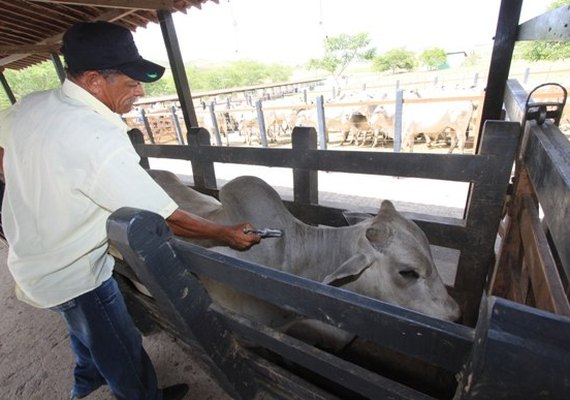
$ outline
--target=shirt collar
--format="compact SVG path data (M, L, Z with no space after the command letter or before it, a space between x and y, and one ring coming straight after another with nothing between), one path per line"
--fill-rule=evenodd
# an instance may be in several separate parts
M122 120L121 116L112 111L103 103L84 89L67 78L61 88L63 95L80 102L84 104L113 124L127 132L129 129L128 125Z

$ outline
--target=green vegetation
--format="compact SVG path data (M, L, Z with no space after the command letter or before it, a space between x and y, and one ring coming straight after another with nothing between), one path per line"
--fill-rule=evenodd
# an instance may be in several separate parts
M25 95L35 91L48 90L59 86L60 82L55 69L51 61L48 61L19 71L9 70L4 71L5 77L17 100L21 98ZM0 99L0 110L10 105L9 100L3 89L0 89L1 94Z
M347 68L353 61L362 60L372 60L375 54L375 48L369 47L371 40L367 33L359 33L354 35L342 34L337 36L327 37L324 42L325 55L319 59L310 59L307 65L308 69L321 69L330 73L338 85L339 79Z
M418 57L420 63L426 66L430 70L435 70L440 68L447 63L447 55L444 49L440 48L432 48L424 50Z
M253 61L238 61L224 66L212 68L205 68L187 67L186 71L192 91L200 91L231 88L236 87L288 81L292 73L292 67L275 64L265 64ZM6 70L4 74L17 100L34 91L46 90L58 87L60 83L51 60L20 71ZM156 82L144 85L146 96L153 97L175 94L176 92L173 78L171 73L167 71L162 79ZM10 103L5 91L0 88L0 109L8 107Z
M373 63L373 70L381 72L386 71L390 71L393 73L400 71L412 71L417 65L416 55L411 51L407 50L404 48L396 48L374 58Z

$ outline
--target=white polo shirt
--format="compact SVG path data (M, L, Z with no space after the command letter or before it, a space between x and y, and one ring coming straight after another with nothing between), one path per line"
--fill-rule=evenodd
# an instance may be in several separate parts
M16 295L24 302L43 308L55 306L96 288L112 274L113 258L107 254L108 244L105 222L112 212L124 206L139 208L155 212L166 218L179 207L139 165L139 158L126 134L128 128L119 116L86 91L67 79L60 89L29 95L13 106L0 112L0 146L4 148L3 162L6 184L2 209L2 223L9 245L8 266L16 282Z

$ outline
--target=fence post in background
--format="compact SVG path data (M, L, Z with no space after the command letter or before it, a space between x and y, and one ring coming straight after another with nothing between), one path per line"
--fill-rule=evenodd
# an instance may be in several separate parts
M528 66L525 70L524 78L523 79L523 83L526 84L528 83L528 79L530 74L530 69Z
M144 125L148 136L151 143L154 144L155 144L155 142L150 124L146 115L146 113L144 109L143 110L142 108L140 113L143 120Z
M399 88L396 92L395 111L394 131L393 146L393 152L401 152L402 134L402 126L403 104L403 90Z
M191 160L192 173L194 184L196 188L203 188L216 189L217 187L214 164L212 161L202 161L198 156ZM210 134L205 128L199 127L190 127L187 136L188 145L193 147L202 146L210 146Z
M293 182L294 202L301 204L318 204L318 171L305 169L293 168ZM292 148L294 152L298 151L299 156L293 156L296 158L301 157L306 150L316 150L317 146L317 133L313 127L295 127L292 132Z
M171 106L171 114L173 125L174 127L177 140L180 145L184 145L184 141L182 135L180 126L176 113L176 106Z
M213 100L209 105L209 112L212 123L212 127L214 131L214 135L216 139L216 144L221 147L222 143L220 134L215 111L215 104Z
M398 90L400 89L400 80L396 80L396 85L395 89Z
M434 87L438 85L438 76L435 76L434 79L434 84L433 82Z
M362 91L366 91L366 87L367 87L365 82L364 84L363 82L362 87Z
M260 133L262 147L266 148L268 147L267 138L267 134L266 130L264 117L262 107L262 101L261 99L256 101L256 106L257 116Z
M303 92L303 99L305 104L307 104L308 97L307 96L307 89L304 89Z
M323 95L319 95L316 100L317 120L318 127L319 147L322 151L327 149L327 140L328 142L327 134L325 118L324 103L324 99Z
M477 87L479 74L478 72L475 72L474 77L473 83L473 87Z
M332 91L332 98L335 99L336 99L336 97L337 91L335 86L333 86Z
M226 105L229 110L231 107L231 96L230 94L227 98L226 96Z

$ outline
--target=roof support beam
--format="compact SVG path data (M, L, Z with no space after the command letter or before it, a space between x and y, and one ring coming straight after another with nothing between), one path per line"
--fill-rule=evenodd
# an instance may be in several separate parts
M9 100L10 100L11 104L15 104L16 103L16 99L3 73L4 72L0 70L0 82L4 89Z
M198 126L197 119L194 107L189 84L185 70L181 53L171 13L167 11L158 11L159 20L174 80L177 92L187 129Z
M137 10L131 9L129 10L115 10L107 12L102 14L93 20L99 20L112 22L120 19L131 14ZM0 59L0 67L7 65L25 58L33 54L33 51L26 54L14 54ZM62 33L46 39L36 44L37 45L46 45L51 46L52 50L48 51L49 53L53 52L53 47L56 43L60 43L64 34ZM42 53L46 53L46 51L42 51Z
M59 49L60 45L56 44L46 44L42 45L28 45L6 46L0 46L0 53L3 54L13 55L20 54L33 54L52 53L60 50Z
M173 7L173 0L29 0L33 2L41 2L65 4L103 7L145 10L171 10Z

